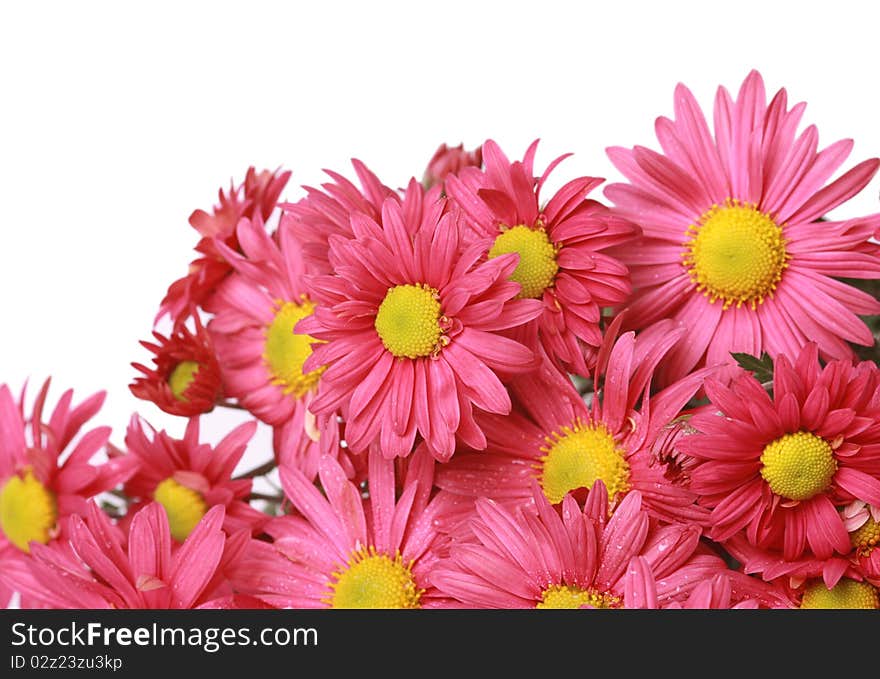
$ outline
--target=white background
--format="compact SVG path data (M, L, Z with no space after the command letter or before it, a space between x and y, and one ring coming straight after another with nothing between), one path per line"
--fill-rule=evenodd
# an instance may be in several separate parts
M284 197L301 197L299 185L320 183L325 166L352 176L347 159L360 157L393 187L418 174L440 141L474 146L491 136L515 157L536 137L543 139L538 164L568 150L577 154L558 171L560 180L588 174L620 179L604 155L605 146L643 144L655 148L653 118L672 113L673 86L684 81L707 109L719 83L735 91L751 67L762 71L770 93L785 85L792 101L809 101L804 123L817 123L822 147L845 136L857 140L848 165L880 153L880 103L877 49L878 13L868 2L792 3L607 2L443 2L193 3L49 2L3 3L0 16L0 377L16 391L27 377L34 385L53 375L53 399L70 386L82 396L106 388L109 397L98 421L111 425L118 445L132 411L138 411L156 426L180 434L185 423L130 395L131 361L150 362L137 340L149 337L152 319L169 283L184 273L199 235L186 224L192 209L212 207L218 187L241 179L248 166L291 169L295 173ZM875 178L864 193L834 214L841 217L879 211L880 180ZM208 437L216 441L232 422L222 412L207 417ZM254 463L268 457L259 440L248 454Z

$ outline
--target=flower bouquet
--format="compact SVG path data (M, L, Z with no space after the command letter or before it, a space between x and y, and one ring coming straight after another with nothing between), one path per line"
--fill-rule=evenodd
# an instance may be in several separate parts
M187 422L182 440L154 428L136 413L117 445L108 427L92 425L104 396L50 398L48 382L37 388L0 386L0 600L27 608L879 608L880 576L880 377L872 325L880 309L873 281L880 279L879 214L833 219L826 216L866 187L880 166L876 157L839 172L851 150L850 139L820 149L816 127L799 128L805 104L789 105L784 88L768 99L760 74L750 73L735 96L719 87L711 123L683 84L674 91L674 116L656 119L658 148L610 146L607 156L626 181L607 184L596 176L562 178L564 156L539 164L537 141L514 161L491 139L474 151L442 145L421 178L392 189L357 159L352 178L329 170L327 182L288 199L289 172L248 169L243 181L221 191L214 209L193 211L189 221L200 237L191 266L162 299L130 391ZM247 417L215 444L203 440L201 421L231 407ZM258 428L272 431L264 465L243 474L238 464Z

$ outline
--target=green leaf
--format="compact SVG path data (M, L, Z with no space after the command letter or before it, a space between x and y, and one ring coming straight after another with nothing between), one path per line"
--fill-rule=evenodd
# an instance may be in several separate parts
M773 373L774 367L772 358L765 352L759 358L747 353L731 352L731 355L740 367L747 371L751 372L759 382L764 383L771 382L773 378Z

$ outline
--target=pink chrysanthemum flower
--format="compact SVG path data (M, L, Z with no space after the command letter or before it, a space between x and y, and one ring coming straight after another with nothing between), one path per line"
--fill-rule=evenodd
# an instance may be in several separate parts
M805 582L793 595L797 606L802 609L868 609L873 610L880 609L880 591L878 587L866 581L848 578L842 578L832 586L828 586L823 580L814 580Z
M285 493L298 513L275 519L266 528L274 540L273 544L254 540L233 579L240 591L247 591L278 607L309 608L430 608L439 605L438 597L428 580L437 559L436 551L444 539L435 526L436 517L444 512L444 501L439 498L430 499L434 462L429 455L415 454L402 481L402 493L396 493L395 464L373 449L368 453L369 475L369 499L365 500L357 486L345 478L343 471L335 459L325 455L320 464L320 483L325 496L297 468L282 466L280 472Z
M880 586L880 538L880 505L872 505L863 501L857 500L840 510L846 528L850 535L850 539L859 570L864 577L876 585Z
M30 417L24 417L24 393L17 403L7 385L0 385L0 565L0 570L5 570L7 561L17 560L29 552L35 543L45 544L58 535L60 521L69 515L83 513L90 498L116 487L135 472L137 461L133 458L120 458L97 464L89 462L106 447L111 431L109 427L98 427L80 436L80 429L99 411L105 396L104 391L94 395L77 406L72 406L73 390L64 392L48 420L42 418L50 383L47 379L37 396ZM0 595L3 605L7 604L12 591L0 586Z
M424 174L422 182L427 189L436 186L443 186L445 180L448 175L456 175L463 169L467 167L481 168L482 162L482 147L478 147L472 151L465 150L463 144L451 147L444 143L439 146L429 162Z
M281 223L291 228L302 248L303 256L311 272L332 274L333 269L329 261L329 240L334 234L350 239L353 235L351 224L351 214L364 213L375 221L380 221L383 202L389 198L400 201L398 194L380 181L361 161L353 159L352 164L362 187L361 189L339 174L329 170L324 171L334 181L322 184L321 189L305 186L308 195L295 203L282 203Z
M168 338L157 332L152 332L158 343L142 341L141 345L152 352L154 367L149 368L139 363L131 363L143 376L137 377L129 387L134 396L152 402L164 411L174 415L191 416L210 412L222 397L222 385L220 371L210 338L198 318L194 316L195 330L191 331L184 324L179 324Z
M539 179L532 174L537 141L529 147L523 160L511 163L495 143L489 140L482 146L486 169L464 168L455 176L447 177L446 190L452 201L466 214L467 238L480 244L482 254L490 259L506 253L518 253L519 259L511 278L522 286L520 297L541 300L543 307L540 317L522 330L532 341L539 340L551 358L573 372L587 374L602 339L600 328L601 307L619 305L628 299L630 292L629 276L626 266L603 250L633 240L638 230L632 223L611 213L604 205L585 197L604 180L583 176L566 184L545 205L541 204L540 192L549 174L566 156L555 159Z
M409 186L403 204L387 199L382 210L382 226L362 213L351 217L355 239L331 236L330 260L337 275L312 277L309 293L318 305L314 315L300 322L296 330L323 341L305 362L305 371L327 367L322 377L322 389L311 405L312 412L325 417L339 408L346 420L345 440L354 452L364 451L375 440L388 457L409 455L419 432L436 459L447 460L454 452L456 434L474 448L485 448L485 438L473 419L473 406L489 412L508 413L512 403L499 377L533 368L533 353L524 346L496 332L525 323L541 311L537 300L514 300L521 286L506 279L517 264L511 255L479 264L480 246L461 250L459 226L453 214L445 211L445 202L424 194L415 180Z
M138 471L125 483L125 492L130 498L147 502L155 500L166 510L172 538L182 543L212 506L221 505L225 507L224 530L229 534L241 530L254 531L260 528L269 517L248 504L253 479L233 479L232 475L256 429L256 422L250 421L235 428L215 446L199 442L199 418L189 419L183 439L174 439L163 431L157 432L147 424L149 432L145 430L143 421L136 415L131 418L125 437L127 453L138 461Z
M599 608L644 607L652 602L640 600L627 577L627 569L633 557L644 556L656 580L655 601L665 603L686 596L695 585L726 568L721 558L695 552L699 543L700 529L694 525L674 524L658 527L651 524L648 513L642 509L641 495L637 490L628 494L608 520L608 498L603 484L599 480L589 493L583 511L570 494L563 500L560 514L550 504L537 485L533 485L534 507L518 506L512 511L486 498L477 499L474 518L470 522L473 538L469 541L458 541L449 548L450 556L442 560L432 572L430 580L437 589L468 607L485 608Z
M640 491L644 507L654 516L668 520L705 521L707 511L695 505L697 495L668 477L667 470L652 451L657 437L701 386L703 374L695 374L656 394L649 395L652 373L683 333L661 326L636 338L632 331L615 340L617 320L606 337L597 369L598 394L588 406L568 379L546 361L539 371L515 379L510 386L517 408L508 416L485 415L478 420L489 442L485 452L460 452L438 471L437 486L451 492L472 497L488 497L501 502L531 502L531 483L535 478L551 503L557 504L570 492L580 498L598 479L603 481L614 507L629 491Z
M681 439L679 449L703 462L691 472L691 488L702 496L700 502L712 509L710 537L722 543L738 534L760 549L780 553L786 562L808 557L827 561L835 555L848 555L853 548L839 509L855 500L880 504L880 369L871 362L833 361L821 368L816 345L810 342L800 353L793 366L785 355L775 361L772 398L753 375L741 370L729 386L715 379L706 379L706 393L719 413L705 412L695 415L690 424L701 433Z
M170 285L156 317L157 322L167 314L176 325L184 321L207 302L218 286L231 270L223 255L216 246L216 241L222 242L234 250L238 250L236 227L241 218L268 220L275 208L279 197L291 175L289 171L284 172L264 170L258 173L250 166L242 184L237 187L230 185L229 193L219 190L219 202L210 214L200 209L194 211L189 219L191 226L203 236L194 249L203 256L191 262L188 274Z
M242 532L229 540L221 529L224 519L224 507L216 506L207 513L182 545L174 547L165 510L157 503L150 503L133 517L127 536L120 532L94 504L90 503L82 516L74 515L69 518L70 550L35 544L31 566L35 576L33 582L24 582L22 593L49 608L118 609L185 609L203 607L224 607L215 600L226 591L223 570L241 554L248 534Z
M807 553L794 560L786 560L780 550L756 547L742 534L735 535L724 544L727 551L742 563L744 573L760 573L764 579L771 581L786 578L796 587L800 587L804 581L821 578L827 589L833 589L842 578L859 581L863 580L880 587L880 551L876 548L880 540L880 510L870 504L856 500L838 510L845 528L848 532L852 550L846 555L836 554L828 558L821 559Z
M785 89L781 89L767 106L762 78L755 70L745 80L735 103L722 86L715 99L714 138L691 92L681 84L675 91L675 121L660 116L655 124L663 155L643 147L607 149L610 159L631 183L606 186L605 195L616 204L616 209L642 226L644 237L634 246L614 251L630 268L636 295L626 320L631 328L641 328L669 316L688 327L687 340L669 357L663 375L671 381L702 365L732 364L729 352L795 354L809 340L817 341L823 358L847 358L853 355L849 342L872 345L871 332L856 315L880 313L877 299L835 279L880 277L880 252L869 240L880 223L880 215L837 221L822 221L823 216L863 189L880 167L880 159L866 160L826 185L852 149L852 140L839 141L817 153L818 133L813 125L795 137L805 104L788 109Z
M272 239L259 221L242 220L236 230L243 255L233 252L222 244L218 246L235 272L220 287L210 306L215 315L208 324L220 364L227 393L258 418L271 425L282 425L306 408L317 388L323 369L304 370L303 365L312 352L313 339L304 333L293 331L296 324L313 313L315 306L307 294L304 276L305 271L299 246L289 228L280 227ZM331 439L334 427L325 427ZM312 429L317 437L315 422L311 420Z
M822 578L828 588L834 587L842 578L859 579L863 577L852 551L847 555L835 554L826 558L818 558L808 550L796 559L785 559L781 548L758 547L750 543L745 534L740 532L724 542L724 549L741 564L742 571L747 574L757 574L767 582L784 582L793 587L799 586L806 580Z
M686 610L703 609L746 609L769 608L789 608L791 603L783 591L759 580L731 570L718 572L709 579L702 580L694 587L683 601L672 601L662 607L666 609ZM657 595L658 585L648 561L643 555L632 558L627 572L624 589L634 605L629 607L656 609L661 607Z
M190 223L204 239L196 249L209 254L219 254L214 247L214 238L224 241L235 238L235 229L241 218L253 218L258 214L265 222L275 209L279 198L291 175L290 171L283 172L263 170L258 173L254 167L249 167L243 183L237 187L231 185L228 194L224 194L223 189L219 190L219 201L210 214L200 209L195 210L189 218Z

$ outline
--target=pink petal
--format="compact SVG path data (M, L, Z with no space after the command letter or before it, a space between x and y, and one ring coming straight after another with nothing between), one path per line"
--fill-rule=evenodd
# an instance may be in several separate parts
M637 491L631 491L623 499L608 522L603 533L600 546L600 565L596 577L597 584L609 588L621 578L630 559L640 551L649 530L649 518L646 512L641 510L641 494Z
M151 576L163 579L169 576L171 571L171 539L168 520L163 507L154 502L137 513L132 520L129 532L128 553L134 577Z
M864 161L854 167L836 180L819 191L810 199L804 203L802 207L790 217L789 222L811 222L821 217L859 192L867 185L880 167L880 159L875 158Z
M357 544L366 545L367 541L366 521L363 508L363 503L360 492L353 482L349 481L338 461L330 455L326 455L321 458L319 465L319 476L322 486L335 515L346 532L348 544L353 545Z
M224 507L218 505L210 509L174 555L170 578L172 590L179 608L191 608L194 603L213 576L222 556L226 536L221 530L225 515Z
M857 499L868 503L874 506L880 506L880 479L852 467L848 466L841 466L838 470L834 477L835 484L852 495Z
M628 332L621 336L616 342L610 356L604 381L603 418L612 432L618 432L624 420L629 414L627 410L628 394L633 362L635 341L633 332Z
M458 380L467 388L467 395L474 404L486 411L501 414L506 414L510 412L511 404L507 391L503 386L496 375L482 362L454 340L444 351L444 357L452 368Z
M814 554L820 559L827 559L831 557L834 551L845 554L851 550L849 535L843 525L842 520L828 497L824 495L819 495L799 505L805 513L807 540Z
M395 500L394 461L386 459L376 449L371 449L368 453L368 473L370 496L370 506L372 514L372 529L376 548L382 551L390 550L391 523L393 519Z
M282 464L279 468L282 485L287 496L298 510L317 530L321 532L335 549L338 559L344 562L348 557L353 546L347 541L347 532L337 516L331 511L328 502L313 484L299 470Z
M653 574L647 560L641 556L635 556L629 563L624 580L624 605L626 609L658 609L656 587Z

